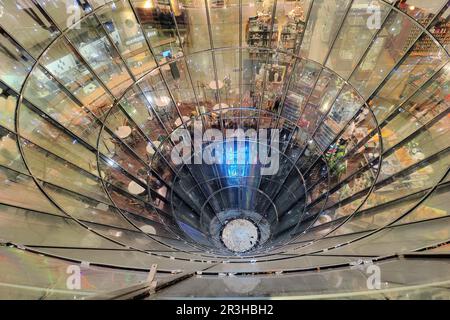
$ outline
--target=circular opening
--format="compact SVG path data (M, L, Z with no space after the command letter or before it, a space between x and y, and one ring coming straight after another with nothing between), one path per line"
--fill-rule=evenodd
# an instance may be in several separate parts
M224 226L221 237L222 241L226 247L228 249L233 252L240 253L246 252L251 250L257 246L259 238L259 232L258 228L254 223L249 220L245 219L235 219L230 221Z

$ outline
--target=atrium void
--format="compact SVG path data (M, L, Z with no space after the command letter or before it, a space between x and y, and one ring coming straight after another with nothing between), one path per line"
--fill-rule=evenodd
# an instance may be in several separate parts
M177 299L181 298L402 299L450 299L450 62L450 0L437 0L0 0L0 299Z

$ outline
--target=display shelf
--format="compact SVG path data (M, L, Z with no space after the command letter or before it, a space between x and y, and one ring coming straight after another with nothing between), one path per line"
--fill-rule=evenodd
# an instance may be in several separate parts
M287 97L286 98L283 110L283 116L289 120L293 122L297 121L301 114L301 107L303 103L304 97L300 95L293 93L289 93Z
M326 150L330 144L331 144L334 139L336 135L332 129L325 123L324 122L318 131L314 139L321 149L322 150Z
M305 27L305 23L301 21L290 21L284 25L281 32L279 36L279 42L278 46L283 49L289 52L293 52L298 45L299 45L299 41L301 37L299 35L303 34Z
M272 47L276 46L277 38L277 31L275 25L272 33L271 19L270 15L266 14L262 14L257 16L251 17L248 20L246 36L246 40L249 47ZM250 53L251 57L254 58L266 57L266 53L258 50L252 51Z
M253 47L278 47L290 52L294 51L298 44L299 35L303 33L305 29L305 23L302 21L303 17L303 9L298 6L297 11L293 10L284 18L287 22L283 25L279 27L279 19L273 20L273 28L271 15L267 14L262 14L249 18L247 26L246 39L248 46ZM262 53L254 50L253 55L256 57Z
M442 46L447 47L450 42L450 31L449 33L450 27L450 22L445 19L440 19L438 23L437 23L432 27L430 31L431 33L435 38Z
M425 167L420 169L419 169L412 174L397 181L390 184L382 189L383 192L399 191L411 189L422 188L430 178L434 171L431 167ZM397 152L391 159L387 160L383 163L383 175L387 177L401 171L417 162L417 160L410 154L406 150L401 152Z
M413 44L414 47L411 53L411 56L425 57L430 55L430 53L436 51L436 45L431 37L427 35L422 36L416 43L416 41L419 31L415 32L409 32L408 37L403 49L405 53ZM425 17L421 19L417 19L419 23L425 26L429 24L432 19L429 17ZM448 21L446 24L444 24L443 33L441 33L441 37L444 39L448 36L446 31L449 25ZM441 21L444 23L446 21Z
M177 27L182 31L186 32L189 30L183 30L183 26L187 26L188 25L184 11L179 15L175 17L176 19L176 24L172 14L170 10L170 5L159 1L157 8L148 9L144 8L137 8L137 13L146 32L151 34L153 31L157 33L163 33L164 35L162 40L158 40L157 43L152 39L152 46L157 47L174 43L178 41L176 37L175 31ZM166 34L170 32L173 33L170 37Z

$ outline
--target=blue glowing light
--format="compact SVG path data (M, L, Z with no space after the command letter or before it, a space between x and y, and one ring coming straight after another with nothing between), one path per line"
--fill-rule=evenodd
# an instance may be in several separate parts
M250 149L248 141L243 145L235 142L232 147L229 145L227 145L226 151L224 164L222 166L222 172L227 176L228 184L233 185L239 184L240 178L247 176L249 170L248 166L250 162Z

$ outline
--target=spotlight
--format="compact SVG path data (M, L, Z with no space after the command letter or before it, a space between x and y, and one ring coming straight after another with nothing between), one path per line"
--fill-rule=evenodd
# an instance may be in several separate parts
M146 0L144 6L145 9L150 9L154 8L154 5L152 0Z

